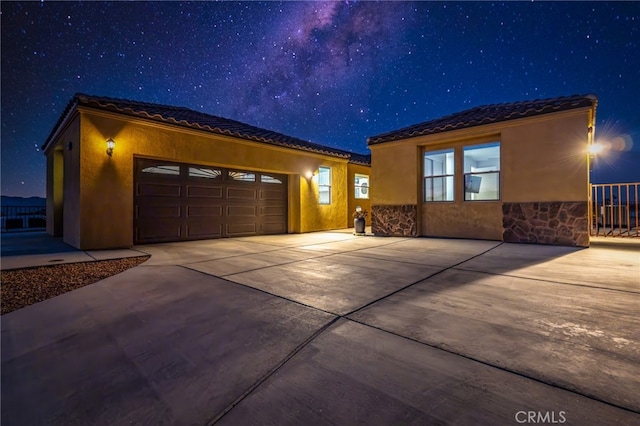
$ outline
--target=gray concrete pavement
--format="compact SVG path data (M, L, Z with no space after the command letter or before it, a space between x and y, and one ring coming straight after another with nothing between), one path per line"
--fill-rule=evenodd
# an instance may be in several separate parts
M296 235L272 236L140 246L134 250L151 254L151 259L138 267L83 288L2 316L2 424L292 424L518 424L528 412L567 424L640 424L640 279L640 251L603 246L585 249L505 244L484 241L357 237L343 231Z
M452 354L364 325L342 319L309 344L283 368L278 371L223 418L221 424L230 425L256 424L265 425L298 424L379 424L384 425L431 424L492 425L516 424L527 416L524 412L532 411L552 414L556 421L566 418L568 424L587 425L632 424L638 420L637 416L602 403Z
M69 424L203 424L222 411L306 340L333 319L331 315L176 266L160 266L133 269L95 284L2 317L2 425Z
M0 270L8 270L50 265L115 259L144 256L146 254L132 249L96 250L82 251L64 243L60 237L53 237L44 232L20 232L18 233L3 233L0 238L1 246Z

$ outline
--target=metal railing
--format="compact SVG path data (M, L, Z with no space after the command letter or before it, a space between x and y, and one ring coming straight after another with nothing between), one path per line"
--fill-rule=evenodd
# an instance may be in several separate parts
M640 237L640 219L639 215L640 183L590 184L590 203L591 207L589 212L590 232L591 236L618 237Z
M0 224L2 232L24 230L38 230L46 228L46 206L20 206L2 205L0 208Z

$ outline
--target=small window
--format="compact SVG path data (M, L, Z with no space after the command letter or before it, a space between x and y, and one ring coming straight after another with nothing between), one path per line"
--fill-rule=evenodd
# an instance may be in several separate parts
M222 173L221 170L215 169L203 168L189 167L189 177L195 177L211 179L215 179L221 176Z
M238 181L250 182L254 182L256 181L256 177L254 173L243 172L237 171L229 171L228 174L231 179Z
M319 204L331 204L331 169L327 167L319 167L318 175L319 197Z
M454 201L454 149L438 151L425 152L424 157L424 202Z
M355 174L355 199L369 199L369 189L370 191L369 182L369 176L361 174Z
M464 171L465 193L465 201L488 200L500 200L500 143L485 144L467 147L464 148Z
M266 175L262 174L264 175L261 175L261 182L263 183L282 184L282 180L274 177L272 176Z
M155 165L157 166L146 167L142 169L142 173L150 173L170 175L180 175L180 166L176 165Z

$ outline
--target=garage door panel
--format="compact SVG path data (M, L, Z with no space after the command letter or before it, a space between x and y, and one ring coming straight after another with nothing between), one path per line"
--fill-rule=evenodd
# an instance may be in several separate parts
M263 223L261 227L262 229L261 228L262 233L267 234L279 234L286 233L287 229L285 223L281 222L278 222L274 223Z
M187 185L187 197L191 198L195 197L210 198L222 199L224 194L224 188L221 186L215 186L209 187L203 186Z
M284 197L285 193L283 189L279 189L277 190L261 190L260 193L260 200L271 201L282 201Z
M183 164L162 160L136 159L134 182L134 235L136 243L159 242L283 233L287 233L287 205L288 187L286 175L271 174L192 164Z
M139 183L137 186L137 196L162 196L181 197L181 186L176 184L143 183Z
M260 215L263 216L285 216L286 214L286 207L284 206L261 206L260 209Z
M238 200L249 201L253 201L257 200L257 189L253 188L242 188L229 187L227 190L227 199L236 201Z
M180 223L173 220L172 221L160 220L154 220L153 223L143 223L138 225L137 238L140 242L151 241L157 241L162 240L164 241L180 239L182 235Z
M186 206L187 218L198 217L221 218L223 215L223 206L219 205L190 205L192 204Z
M226 216L229 218L238 217L242 217L257 218L257 206L251 205L227 205L226 208ZM246 219L243 220L246 221Z
M228 236L232 236L255 235L257 232L257 223L237 223L233 224L226 224L226 232Z
M186 227L187 231L187 237L196 238L220 238L222 235L223 224L219 222L216 223L212 221L198 221L194 222L190 222Z
M142 219L165 218L181 218L181 205L156 205L144 204L137 207L137 218Z

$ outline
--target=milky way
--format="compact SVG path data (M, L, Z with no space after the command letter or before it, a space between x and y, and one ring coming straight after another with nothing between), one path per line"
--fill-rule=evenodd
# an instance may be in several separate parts
M245 122L318 143L366 153L366 137L480 105L594 92L599 98L597 136L624 142L620 149L640 153L640 117L636 105L640 90L638 43L640 39L640 3L636 2L525 2L494 3L484 2L381 2L188 2L2 2L1 30L2 42L2 195L44 195L46 161L39 149L74 93L78 92L181 106ZM639 168L613 156L609 174L594 175L595 180L640 180Z

